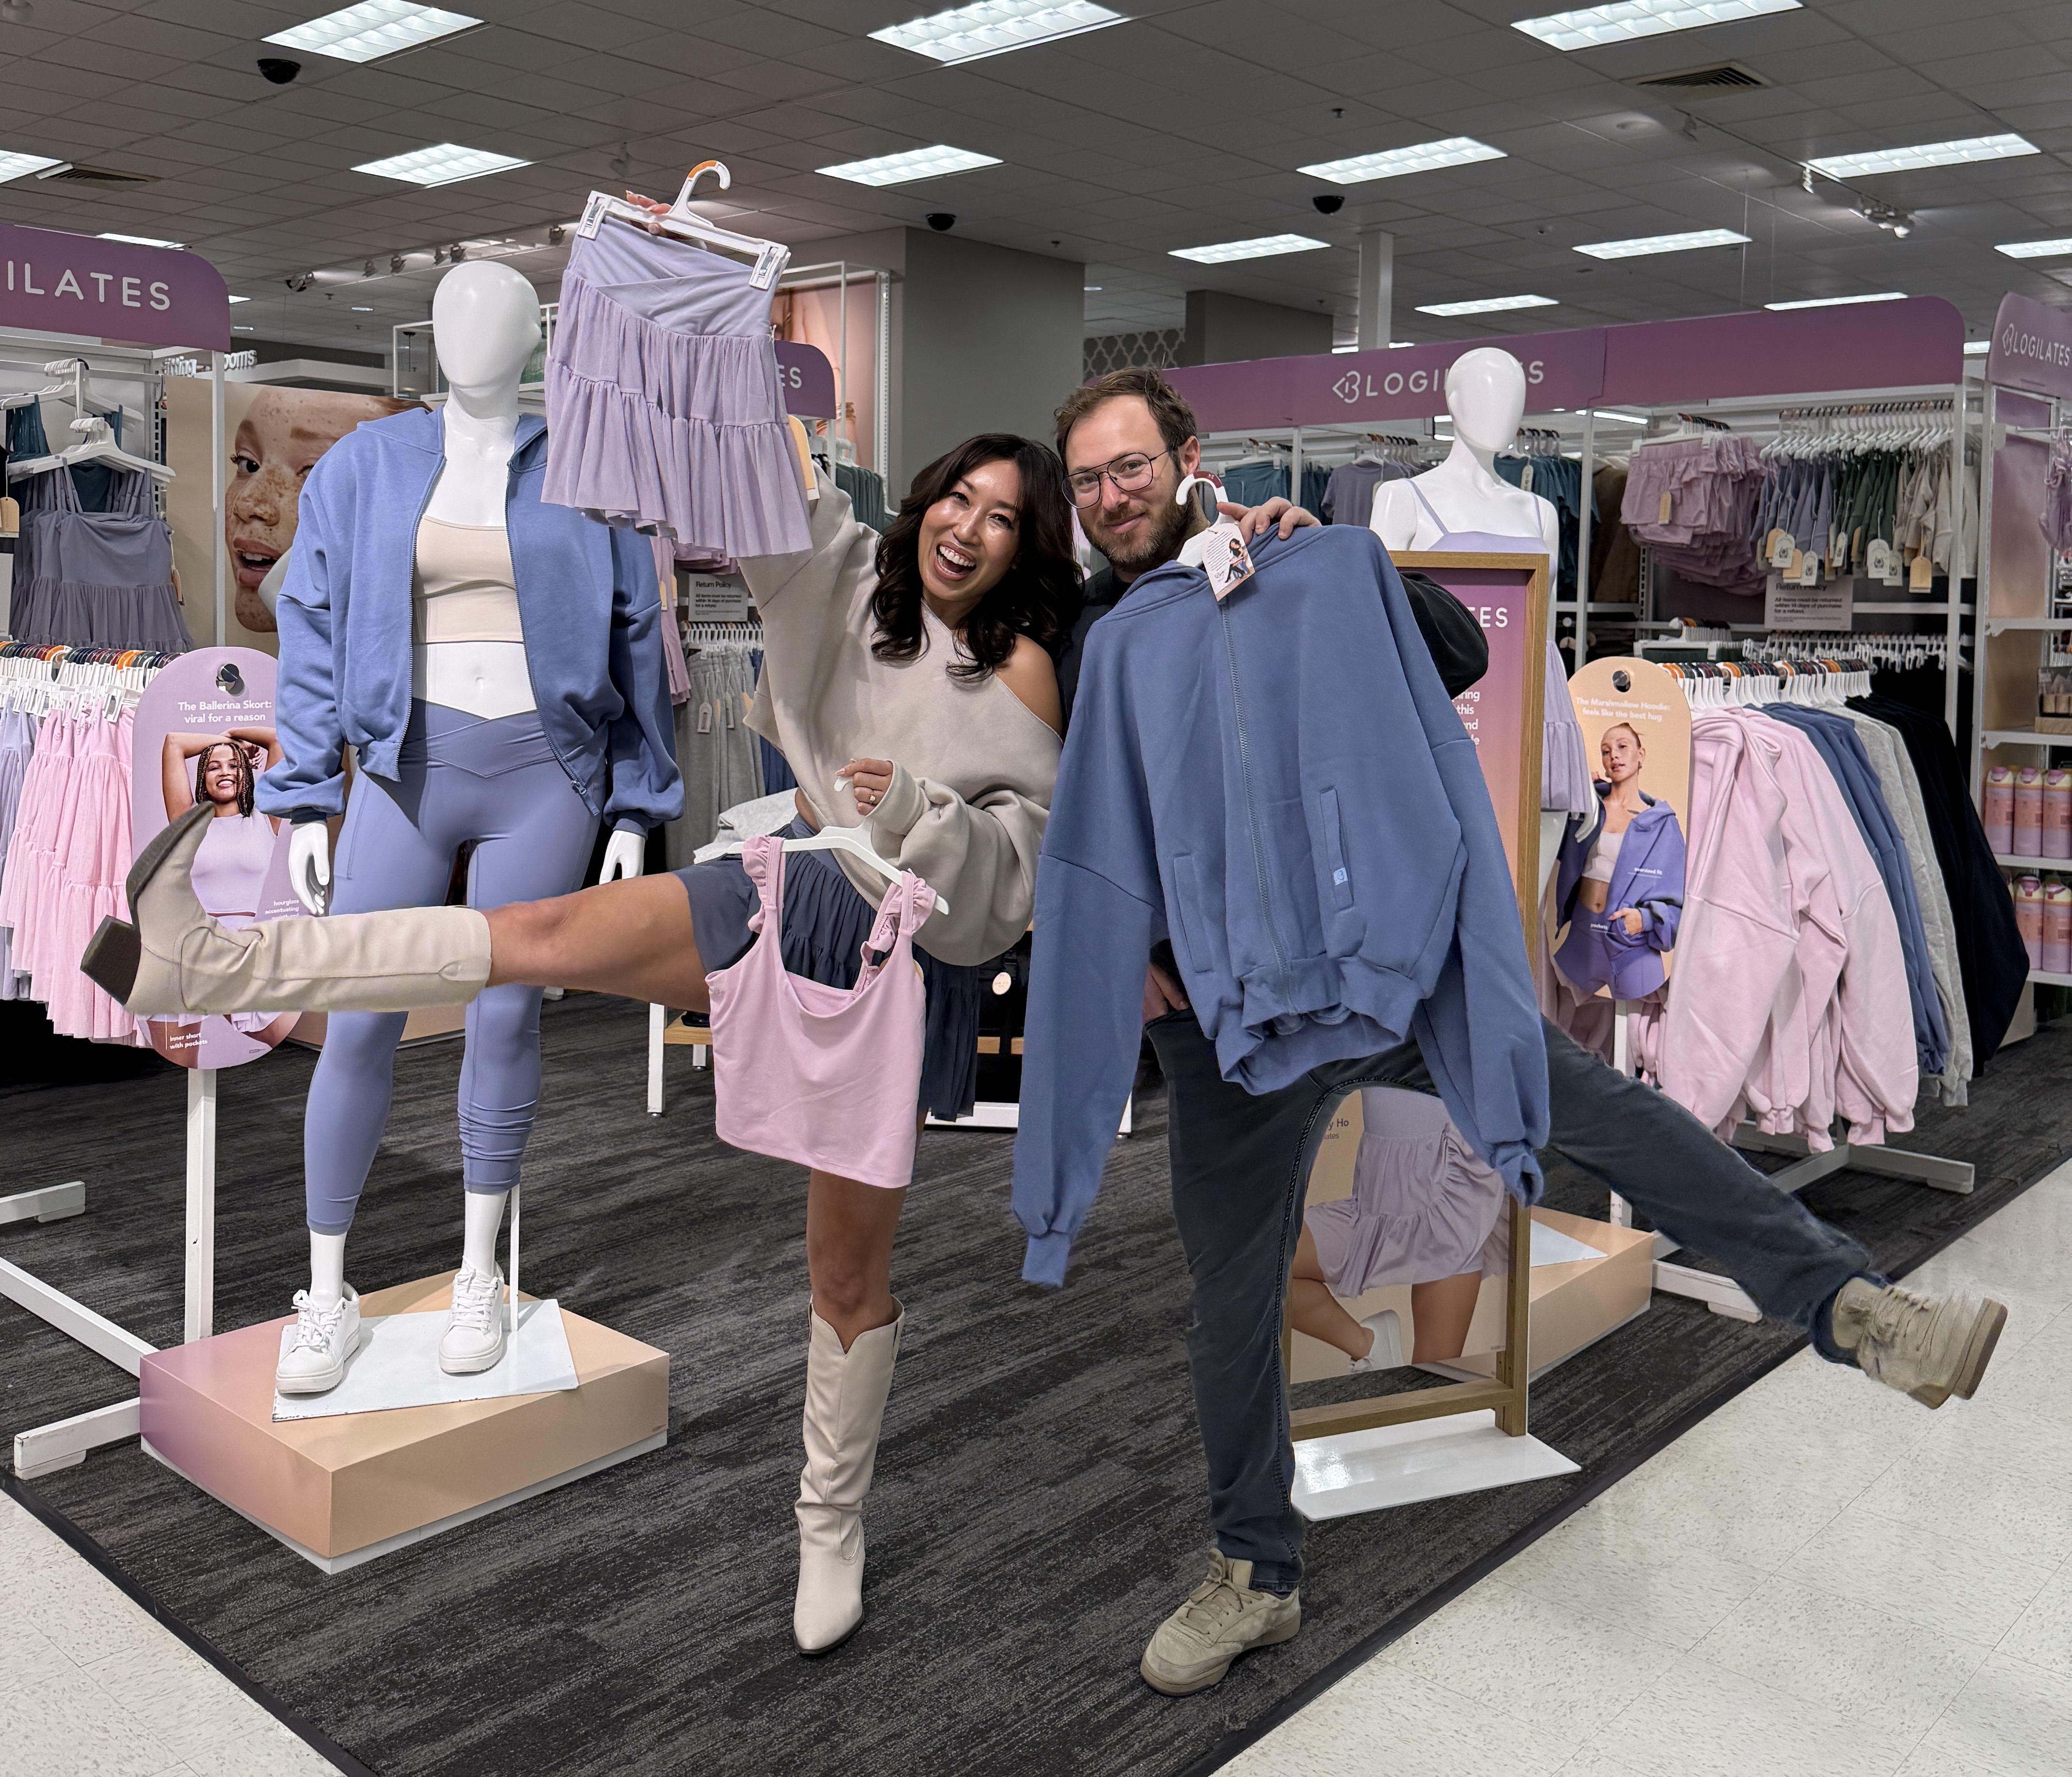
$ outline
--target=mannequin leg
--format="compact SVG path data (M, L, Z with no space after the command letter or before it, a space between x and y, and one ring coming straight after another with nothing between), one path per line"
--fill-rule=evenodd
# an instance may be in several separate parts
M327 1307L342 1299L344 1287L343 1266L346 1238L343 1233L327 1234L312 1229L310 1235L311 1260L310 1298L320 1306Z
M384 1128L392 1096L393 1057L407 1019L401 1013L332 1013L305 1110L305 1160L308 1223L314 1232L343 1236L347 1232ZM393 786L364 774L357 779L338 849L332 905L335 914L349 914L394 907L434 905L444 899L454 847L450 835L425 824L430 809L421 767L405 783Z
M464 1192L464 1218L463 1269L487 1277L495 1270L498 1235L508 1200L508 1193L470 1191Z

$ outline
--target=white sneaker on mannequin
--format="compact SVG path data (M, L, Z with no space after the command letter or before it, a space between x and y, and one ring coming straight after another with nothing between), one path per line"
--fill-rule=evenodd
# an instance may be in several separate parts
M343 1381L347 1360L358 1348L361 1336L360 1303L356 1291L347 1284L336 1300L322 1303L307 1291L298 1291L293 1299L298 1313L294 1339L277 1368L276 1389L285 1396L326 1393Z
M447 1326L439 1344L440 1368L448 1374L472 1374L494 1368L504 1354L508 1326L504 1277L500 1266L486 1275L465 1265L455 1277Z

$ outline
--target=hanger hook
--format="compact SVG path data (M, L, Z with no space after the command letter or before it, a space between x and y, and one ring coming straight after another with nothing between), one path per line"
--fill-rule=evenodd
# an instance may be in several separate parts
M679 206L687 204L693 196L698 179L709 172L717 175L720 190L730 190L731 183L730 173L724 163L716 159L701 162L689 170L678 199Z

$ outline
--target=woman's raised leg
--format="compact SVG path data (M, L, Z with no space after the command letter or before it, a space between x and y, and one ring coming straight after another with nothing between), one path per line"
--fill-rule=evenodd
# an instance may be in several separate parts
M598 991L700 1012L709 1011L705 966L697 951L687 892L677 876L666 874L615 881L546 900L507 905L488 912L491 957L489 986L512 983Z

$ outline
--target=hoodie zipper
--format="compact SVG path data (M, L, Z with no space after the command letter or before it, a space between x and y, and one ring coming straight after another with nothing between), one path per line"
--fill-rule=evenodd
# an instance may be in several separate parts
M1270 886L1270 876L1260 843L1244 706L1228 606L1219 601L1218 610L1223 623L1230 677L1247 815L1247 824L1255 865L1256 886L1285 1000L1290 997L1287 961L1278 933Z

